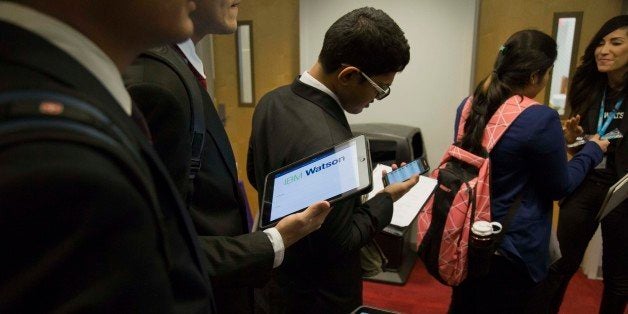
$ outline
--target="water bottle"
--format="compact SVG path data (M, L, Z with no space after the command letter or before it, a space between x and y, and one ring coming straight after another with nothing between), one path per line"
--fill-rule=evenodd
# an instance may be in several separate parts
M472 226L469 242L468 259L468 277L481 277L489 273L490 267L490 261L494 252L493 241L494 243L494 234L501 232L502 227L499 222L475 221Z

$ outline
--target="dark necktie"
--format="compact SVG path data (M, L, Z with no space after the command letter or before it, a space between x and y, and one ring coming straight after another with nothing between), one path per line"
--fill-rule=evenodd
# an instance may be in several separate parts
M149 128L148 127L146 120L143 115L139 108L138 108L134 102L132 104L131 117L130 115L131 118L136 124L140 130L146 137L148 141L152 144L152 140Z
M194 69L193 70L193 71L197 80L202 87L206 90L207 88L207 82L205 78L199 73Z

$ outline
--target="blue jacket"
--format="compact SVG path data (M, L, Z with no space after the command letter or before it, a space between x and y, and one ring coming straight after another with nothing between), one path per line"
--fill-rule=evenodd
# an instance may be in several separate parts
M502 221L518 193L523 192L522 202L509 226L505 226L506 232L498 252L525 268L534 281L538 282L546 276L549 266L549 243L553 204L553 200L558 200L568 195L580 184L588 172L602 160L603 154L600 148L594 143L590 142L584 145L583 149L567 162L566 146L559 117L556 111L546 106L531 106L523 111L506 132L490 154L491 166L491 212L494 221ZM457 130L464 101L457 110L455 126Z

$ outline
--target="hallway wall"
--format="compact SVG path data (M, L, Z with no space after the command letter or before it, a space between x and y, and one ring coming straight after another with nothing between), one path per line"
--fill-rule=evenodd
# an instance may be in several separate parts
M299 58L298 54L299 20L298 10L299 6L298 0L246 0L241 2L239 9L238 21L252 21L254 92L254 104L266 93L277 87L291 83L298 73ZM244 182L250 204L253 212L257 213L257 193L248 182L246 174L246 158L251 127L251 123L254 107L241 107L238 100L238 86L237 63L235 35L214 35L215 94L216 104L224 104L227 119L225 126L237 161L239 178Z

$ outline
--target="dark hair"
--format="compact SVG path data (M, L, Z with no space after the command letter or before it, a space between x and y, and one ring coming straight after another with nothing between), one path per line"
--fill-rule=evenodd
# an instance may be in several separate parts
M472 109L465 125L464 134L460 146L480 156L486 155L482 142L485 127L487 123L503 102L525 88L530 82L530 78L535 72L543 76L553 64L557 55L556 43L549 35L536 30L523 30L512 35L499 50L492 73L477 86L473 96Z
M401 72L409 62L409 46L403 32L391 17L381 10L368 7L363 7L352 11L339 18L327 31L324 38L323 46L319 55L319 61L328 74L340 68L344 63L357 67L368 75L377 75L392 72Z
M595 51L603 37L616 30L628 27L628 15L619 15L607 21L594 36L586 48L584 54L581 59L581 65L576 69L567 97L567 105L571 110L571 115L583 114L592 106L601 100L603 92L608 82L608 78L606 74L598 71L594 55ZM628 79L624 78L624 88L621 90L624 95L628 92Z

